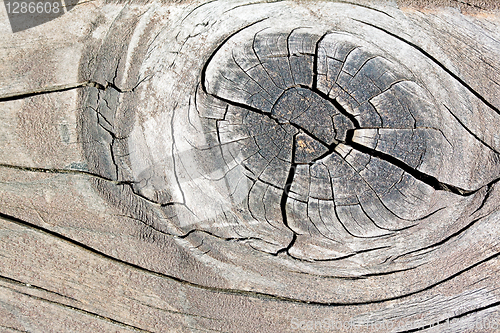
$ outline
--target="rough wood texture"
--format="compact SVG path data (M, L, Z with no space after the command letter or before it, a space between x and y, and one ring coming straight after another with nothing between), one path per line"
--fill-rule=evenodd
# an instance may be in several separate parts
M494 7L470 2L464 13L449 7L419 7L413 2L261 2L110 3L95 1L82 3L55 21L14 34L1 22L0 129L0 330L7 332L219 332L343 331L348 332L495 332L500 330L500 109L500 18Z

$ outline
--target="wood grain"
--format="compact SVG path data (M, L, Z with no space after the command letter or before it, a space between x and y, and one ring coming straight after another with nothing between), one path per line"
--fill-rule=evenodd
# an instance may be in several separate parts
M54 21L13 34L2 24L0 90L0 331L11 332L289 332L293 331L342 332L499 332L500 158L499 16L494 6L468 5L474 12L447 7L377 1L329 2L90 2L84 2Z

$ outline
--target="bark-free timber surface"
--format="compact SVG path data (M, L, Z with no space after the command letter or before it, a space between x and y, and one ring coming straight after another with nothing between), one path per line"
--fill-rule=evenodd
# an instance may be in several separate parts
M500 183L500 25L498 13L471 6L465 15L450 7L418 8L386 2L261 2L109 3L93 1L81 4L58 19L26 31L10 34L6 18L1 24L0 118L0 330L7 332L204 332L211 331L234 332L346 331L363 332L494 332L499 330L500 280Z

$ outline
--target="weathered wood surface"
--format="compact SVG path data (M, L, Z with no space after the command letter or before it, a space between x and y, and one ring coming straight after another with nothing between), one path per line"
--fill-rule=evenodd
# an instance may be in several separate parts
M463 3L464 11L449 7L416 8L411 2L261 2L111 3L92 1L80 4L59 19L12 35L5 19L0 22L0 148L0 330L7 332L204 332L211 331L234 332L346 331L359 332L495 332L500 330L500 184L500 18L498 12Z

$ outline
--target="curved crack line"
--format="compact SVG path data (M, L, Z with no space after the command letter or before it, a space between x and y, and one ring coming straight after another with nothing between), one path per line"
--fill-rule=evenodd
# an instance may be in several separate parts
M119 185L131 185L137 182L133 181L121 181L115 180L93 173L89 171L69 169L46 168L34 167L21 166L6 164L0 164L0 168L6 168L30 172L40 173L59 174L80 175L92 177L101 180Z
M62 234L40 226L0 212L0 218L7 221L35 231L39 233L54 237L66 243L93 254L99 257L141 272L176 282L191 287L211 292L239 296L250 297L256 299L264 299L295 304L305 304L326 307L355 306L360 306L383 303L390 301L403 299L432 289L449 281L483 264L500 256L500 251L475 263L443 279L437 281L427 286L405 294L368 301L346 302L331 302L311 301L276 295L268 293L228 288L214 287L198 284L182 278L164 273L159 272L143 267L138 264L128 262L122 259L117 258L104 252Z
M408 252L398 255L392 258L391 261L394 261L400 258L407 256L411 254L438 247L448 242L452 239L455 238L464 233L475 224L479 221L485 218L485 216L483 216L473 220L469 223L457 231L441 240L437 242L427 246ZM425 253L429 252L430 251L426 251Z
M307 215L308 219L321 236L335 243L342 244L340 245L344 244L340 241L332 238L326 235L323 232L316 224L311 217L312 216L308 213L313 209L311 207L310 209L309 200L308 199L307 204ZM319 222L326 226L321 216L319 206L319 202L318 203L318 217L320 218ZM326 227L327 231L332 232L327 228ZM312 199L318 201L320 200L318 199Z
M320 220L323 224L325 229L330 233L328 234L336 234L337 230L333 230L333 231L329 228L333 227L323 218L324 213L321 212L321 209L319 203L318 206L318 215L320 219ZM334 207L335 207L335 203L332 198L332 200L331 200ZM341 245L344 245L344 242L340 241L339 241ZM339 219L339 222L342 226L343 227L342 223ZM337 219L338 219L336 211L335 212ZM330 237L326 237L329 238L330 240ZM332 195L333 197L333 192Z
M201 75L200 82L202 89L206 94L210 95L207 90L206 83L206 73L208 66L214 57L223 46L233 37L239 33L252 26L264 21L268 19L268 17L266 17L245 26L237 30L228 36L215 48L206 61L201 71Z
M423 264L407 268L390 271L374 273L370 273L362 274L354 276L346 276L324 275L304 272L298 271L289 271L297 274L301 274L310 275L325 279L352 280L350 281L369 279L367 278L373 277L389 275L413 270L423 265ZM342 257L330 259L324 259L314 260L315 261L331 261L342 260L350 258L358 254L377 250L387 248L387 247L380 247L371 249L356 251L355 253L347 255Z
M358 203L359 206L361 210L368 218L377 228L385 230L394 232L395 231L400 231L409 228L408 226L406 227L395 229L394 229L383 227L377 224L373 218L366 212L362 204L358 195L356 195L356 196Z
M321 43L324 39L329 33L330 32L326 32L316 41L314 54L315 54L314 58L312 72L313 70L313 76L312 85L311 89L317 89L318 73L318 63L319 55L318 57L319 51L319 47ZM327 63L327 70L329 69Z
M292 239L286 247L278 251L276 254L283 252L285 252L290 255L289 251L294 244L297 238L296 232L289 226L288 221L288 217L286 207L289 195L289 192L291 188L297 167L297 163L294 162L295 158L296 150L296 138L298 134L294 134L292 141L292 147L291 158L292 162L289 171L284 187L280 201L280 206L282 217L282 222L293 234Z
M96 82L92 81L85 81L81 82L72 84L65 84L48 87L41 88L34 90L26 92L18 93L20 92L14 93L10 93L0 96L0 102L6 102L11 101L18 100L34 96L47 94L57 92L62 92L79 88L86 87L94 87L100 90L105 90L107 86L104 86Z
M327 169L328 175L329 173L331 191L333 199L333 210L335 214L335 216L338 221L349 235L355 238L362 239L378 239L376 238L387 236L385 235L365 236L359 236L352 233L346 226L343 221L340 217L337 209L338 205L335 204L335 193L332 180L334 179L331 174L330 170L325 164L325 168ZM386 234L389 235L391 234Z
M33 289L45 292L59 296L79 303L83 303L81 301L75 298L62 294L58 292L54 291L38 286L20 281L6 276L0 275L0 280L2 280L16 285Z
M105 90L111 88L115 90L120 93L125 93L132 92L143 82L150 78L149 77L145 77L138 82L133 88L122 89L116 86L114 83L105 81L105 84L97 83L99 82L89 80L81 82L70 84L66 84L56 85L48 87L39 88L31 91L23 92L19 92L9 93L0 96L0 102L6 102L24 99L35 96L67 91L85 87L91 87L96 88L99 90Z
M348 130L349 135L346 141L346 145L356 150L385 161L401 169L407 173L438 191L445 191L462 196L469 196L476 193L480 188L473 190L466 190L456 186L439 181L436 177L426 174L418 170L413 168L404 162L392 156L387 154L362 145L352 141L353 133L354 130Z
M476 313L495 307L500 306L500 302L495 302L488 305L468 311L465 312L461 314L450 317L447 318L437 322L433 322L430 324L424 325L417 328L412 329L403 331L398 331L395 333L411 333L424 330L428 328L437 327L444 324L448 323L449 324L453 319L457 319Z
M409 45L418 51L433 62L451 76L463 86L470 92L479 99L487 106L498 114L500 114L500 110L487 100L456 74L454 73L444 65L440 62L433 56L421 47L399 36L398 35L378 26L371 23L356 19L353 20L372 27L381 31L396 39Z
M258 54L255 48L255 44L257 37L257 35L261 33L261 32L270 28L271 27L267 27L255 33L253 38L252 47L253 52L255 55L260 65L267 75L270 80L274 85L277 89L281 90L283 89L279 87L271 76L266 68L262 62L262 60Z
M0 288L5 288L9 290L18 294L23 295L35 299L39 301L44 302L64 308L78 312L113 324L119 326L136 331L150 333L155 333L152 331L147 330L136 326L99 314L96 312L89 311L81 308L79 308L56 301L26 293L16 289L10 288L6 286L0 286Z
M360 174L352 164L347 161L347 160L343 159L347 165L351 168L356 175L360 177L360 178L373 193L378 200L384 208L388 210L391 214L401 219L399 216L398 216L388 208L382 199L377 192L366 178ZM413 222L415 220L403 219L401 220ZM402 230L406 229L412 226L407 226L409 227L404 227L400 230ZM404 197L404 194L399 191L399 189L395 188L401 193ZM357 201L359 202L359 197L357 197ZM347 154L349 155L352 151L352 150ZM333 190L333 183L332 185L332 192ZM393 230L396 231L401 231L399 230ZM372 155L371 157L370 155L370 161L371 159ZM394 184L391 188L395 186ZM404 172L401 174L404 175ZM373 173L371 170L369 171Z
M485 146L497 154L500 154L500 152L488 144L471 131L449 108L443 103L442 105L447 109L447 110L462 127L471 135L478 141Z

